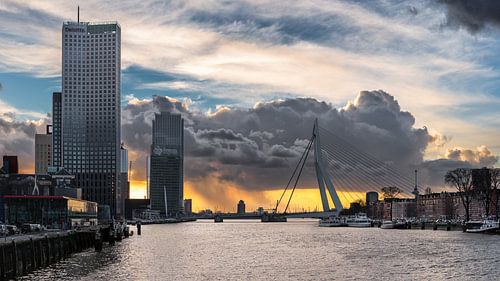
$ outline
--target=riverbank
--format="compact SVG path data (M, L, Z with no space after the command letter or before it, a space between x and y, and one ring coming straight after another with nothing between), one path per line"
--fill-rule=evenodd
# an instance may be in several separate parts
M86 231L71 231L51 232L34 235L22 235L5 238L0 239L0 280L10 280L30 273L38 269L46 267L52 264L70 257L72 254L77 253L89 248L94 247L95 232L88 230Z

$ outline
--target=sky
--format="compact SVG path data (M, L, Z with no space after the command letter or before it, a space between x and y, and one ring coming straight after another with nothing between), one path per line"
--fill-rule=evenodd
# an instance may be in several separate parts
M0 153L20 155L22 172L34 172L34 132L43 132L45 124L50 124L51 93L61 89L61 29L63 21L75 21L78 4L81 21L119 21L122 31L122 139L128 148L134 168L132 172L132 196L144 196L145 163L151 137L150 125L155 111L166 110L183 114L186 122L185 198L193 198L194 209L214 208L234 210L239 199L245 199L249 209L272 206L304 149L315 118L328 128L380 159L408 169L419 168L422 183L438 190L445 188L442 178L445 171L457 167L498 166L500 130L500 3L494 0L336 1L81 1L28 1L4 0L0 3ZM319 194L315 185L313 171L308 171L296 195L295 208L315 209L319 204Z

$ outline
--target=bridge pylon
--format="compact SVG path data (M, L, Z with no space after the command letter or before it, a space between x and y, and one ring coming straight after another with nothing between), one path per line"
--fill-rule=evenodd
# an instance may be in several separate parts
M323 157L322 158L321 141L319 127L318 123L318 119L316 117L314 124L313 132L314 146L314 164L319 188L324 212L330 212L330 207L328 202L327 189L336 210L337 216L343 209L343 207L336 190L327 172Z

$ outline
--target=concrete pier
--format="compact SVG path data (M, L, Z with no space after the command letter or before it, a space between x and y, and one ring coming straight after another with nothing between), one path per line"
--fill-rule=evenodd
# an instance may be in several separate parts
M26 275L38 269L46 267L49 265L69 257L73 254L94 246L94 240L95 232L91 231L64 231L66 232L49 233L42 235L9 237L6 241L0 238L0 280L10 280L20 276Z

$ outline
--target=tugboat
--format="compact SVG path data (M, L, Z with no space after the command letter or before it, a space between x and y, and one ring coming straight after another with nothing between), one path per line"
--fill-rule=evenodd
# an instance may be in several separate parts
M479 228L472 226L475 225L479 225L472 222L471 223L467 223L468 229L467 227L466 232L471 233L493 233L498 232L496 231L500 229L500 226L499 221L496 221L491 218L486 218L482 223L479 227Z
M369 219L365 213L358 213L357 215L351 216L347 218L347 226L352 227L370 227L372 226L372 222L370 218Z
M214 216L214 223L221 223L223 222L223 218L219 215L218 214Z
M347 224L345 218L343 218L335 216L330 216L332 217L322 218L319 221L319 226L322 227L338 227L347 226Z
M269 213L265 212L262 216L261 218L261 222L287 222L287 218L283 215L273 212L274 213Z

